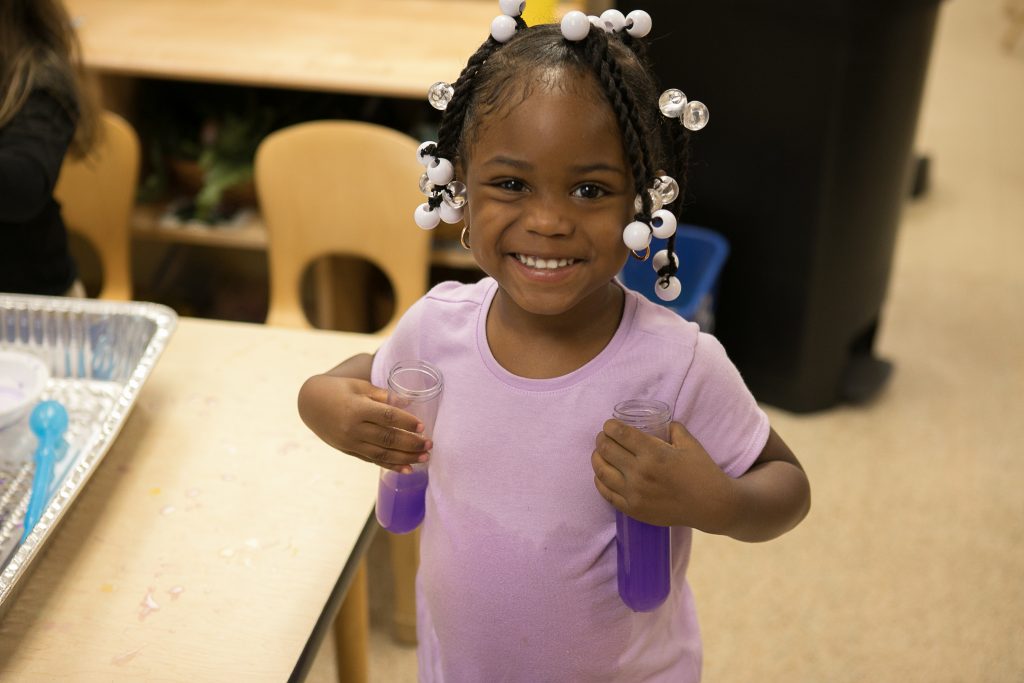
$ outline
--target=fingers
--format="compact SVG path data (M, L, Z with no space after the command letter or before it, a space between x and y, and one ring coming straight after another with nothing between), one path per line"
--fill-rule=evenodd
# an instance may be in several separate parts
M332 447L359 458L389 469L405 471L414 463L426 461L434 443L423 434L424 427L420 419L413 414L387 403L387 392L365 381L353 378L321 376L308 379L300 393L300 414L308 426Z
M426 462L433 447L432 441L423 434L424 426L417 417L398 408L371 400L369 405L364 405L363 420L347 434L349 441L355 440L358 444L347 450L357 456L386 468L401 472L411 471L410 466L415 463Z
M433 446L432 441L421 434L413 433L400 429L367 422L363 422L353 435L359 441L358 454L366 459L383 466L387 465L396 468L426 461Z
M601 495L618 510L631 514L630 500L636 500L639 491L644 491L649 484L652 474L652 464L658 461L651 458L668 446L660 439L631 427L617 420L608 420L595 440L595 450L592 455L592 465L595 475L595 485Z
M412 433L420 433L424 432L424 426L418 417L400 408L387 404L387 392L383 393L383 401L373 396L368 396L372 401L366 408L366 414L365 421L406 431Z
M664 443L657 437L640 431L617 420L607 420L604 425L603 433L620 445L628 452L637 453L648 451L653 452ZM673 447L687 449L699 444L683 424L674 421L670 423L669 442Z
M622 510L627 510L627 502L625 496L627 489L627 476L634 469L636 457L604 432L600 432L595 439L595 448L591 458L592 467L595 475L595 485L600 495L617 509Z
M609 437L605 432L600 432L595 439L595 449L594 456L600 458L603 465L613 469L623 475L635 467L636 457L632 451L628 450L623 445ZM594 458L591 463L594 464ZM595 473L597 469L595 464Z
M411 465L429 462L429 453L410 454L403 452L382 449L375 444L365 443L361 445L361 453L352 453L358 457L378 466L401 473L410 473L414 470Z
M612 440L620 445L628 451L633 452L639 452L644 446L648 439L656 438L624 423L618 420L610 419L603 424L603 433Z
M682 423L676 422L672 422L670 426L670 432L669 439L671 444L676 447L683 447L695 441L695 439Z
M622 495L608 487L598 476L595 476L595 485L601 496L611 504L615 508L624 512L628 512L628 505L626 500Z

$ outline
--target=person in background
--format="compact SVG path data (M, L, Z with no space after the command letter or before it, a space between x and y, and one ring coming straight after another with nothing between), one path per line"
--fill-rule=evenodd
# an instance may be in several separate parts
M66 152L83 157L96 139L95 111L83 89L78 57L78 44L67 12L58 0L3 0L0 4L0 292L84 296L84 290L77 278L77 269L68 248L67 232L53 192Z

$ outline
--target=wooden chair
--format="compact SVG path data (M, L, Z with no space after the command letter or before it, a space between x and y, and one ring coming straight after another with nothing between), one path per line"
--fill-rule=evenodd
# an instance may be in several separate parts
M102 111L99 121L99 135L97 144L86 157L79 159L68 156L63 165L53 194L61 205L62 215L68 228L84 236L97 252L102 269L102 287L98 297L104 299L131 300L132 294L130 257L130 223L137 188L140 159L140 144L134 129L123 118L109 111Z
M270 301L267 324L289 326L310 326L301 306L301 278L306 268L320 257L332 255L354 256L376 265L386 275L395 292L395 313L380 333L390 333L401 314L426 291L429 271L430 233L418 229L412 221L412 211L424 200L415 185L423 170L414 157L418 142L399 132L373 124L342 121L316 121L292 126L269 135L257 151L255 166L257 192L269 239ZM344 292L347 298L369 297L370 292Z
M389 279L394 291L395 305L391 320L382 328L382 335L392 331L399 317L428 289L430 233L415 227L412 210L424 200L415 183L424 170L415 159L418 142L401 133L377 125L342 121L317 121L292 126L269 135L258 148L255 163L255 185L269 240L270 302L267 324L286 326L310 326L301 306L300 291L302 274L310 262L331 254L356 256L376 265ZM365 559L334 624L340 681L356 681L365 667L368 638L368 619ZM398 639L415 642L415 612L414 581L418 560L418 533L389 537L395 580L395 634ZM364 291L344 291L342 297L366 297L372 293Z

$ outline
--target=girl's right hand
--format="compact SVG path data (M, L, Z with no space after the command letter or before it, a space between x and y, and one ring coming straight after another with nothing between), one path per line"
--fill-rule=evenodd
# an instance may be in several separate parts
M422 434L424 427L416 416L387 404L387 392L365 380L326 374L310 377L301 388L298 401L300 415L305 424L326 443L339 450L387 469L405 473L411 472L411 464L427 461L433 443Z

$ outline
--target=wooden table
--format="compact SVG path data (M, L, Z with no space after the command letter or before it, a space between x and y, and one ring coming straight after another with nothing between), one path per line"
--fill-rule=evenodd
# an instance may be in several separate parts
M408 98L425 98L428 87L437 80L455 81L470 54L488 37L490 22L500 11L492 0L242 0L66 0L68 11L78 23L85 61L90 68L105 73L173 79L216 82Z
M375 350L377 337L329 332L277 329L254 325L182 319L112 448L64 520L0 625L0 681L282 681L303 676L375 528L371 516L376 493L376 468L331 450L306 429L297 415L295 398L304 378L358 352Z

